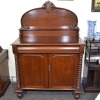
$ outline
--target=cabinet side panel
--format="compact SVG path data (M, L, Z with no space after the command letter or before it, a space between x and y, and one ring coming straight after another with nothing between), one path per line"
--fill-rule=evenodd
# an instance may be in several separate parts
M9 76L8 65L8 59L6 57L6 59L1 62L3 63L0 63L0 79L1 83L0 84L2 85L0 86L2 90L4 89L9 80Z

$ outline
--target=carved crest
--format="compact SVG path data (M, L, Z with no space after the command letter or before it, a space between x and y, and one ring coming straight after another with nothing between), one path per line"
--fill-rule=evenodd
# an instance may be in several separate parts
M52 12L53 8L51 8L56 6L52 3L53 2L48 1L44 3L42 7L44 7L44 8L46 11L48 13Z

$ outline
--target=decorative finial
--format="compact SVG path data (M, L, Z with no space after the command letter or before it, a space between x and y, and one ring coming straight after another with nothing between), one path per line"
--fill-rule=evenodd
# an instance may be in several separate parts
M47 12L48 13L52 12L53 8L51 8L56 6L51 2L49 0L45 2L42 7L44 7L44 8Z

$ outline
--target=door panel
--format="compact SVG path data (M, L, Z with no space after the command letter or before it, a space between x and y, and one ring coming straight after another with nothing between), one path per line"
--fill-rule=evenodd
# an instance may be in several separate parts
M48 86L48 69L47 65L48 67L47 60L47 55L45 54L20 54L19 57L19 62L21 77L21 81L23 88L47 88Z
M76 54L51 54L49 57L49 62L50 60L49 65L50 65L49 78L49 87L54 88L68 88L66 89L70 88L74 88L74 87L76 80L77 73L78 59L78 55Z

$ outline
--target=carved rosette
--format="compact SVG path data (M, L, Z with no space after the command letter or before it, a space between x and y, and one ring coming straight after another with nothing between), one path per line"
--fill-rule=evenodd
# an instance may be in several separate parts
M48 13L52 12L54 6L55 8L55 6L52 2L48 1L44 3L42 7L46 10L47 14Z

